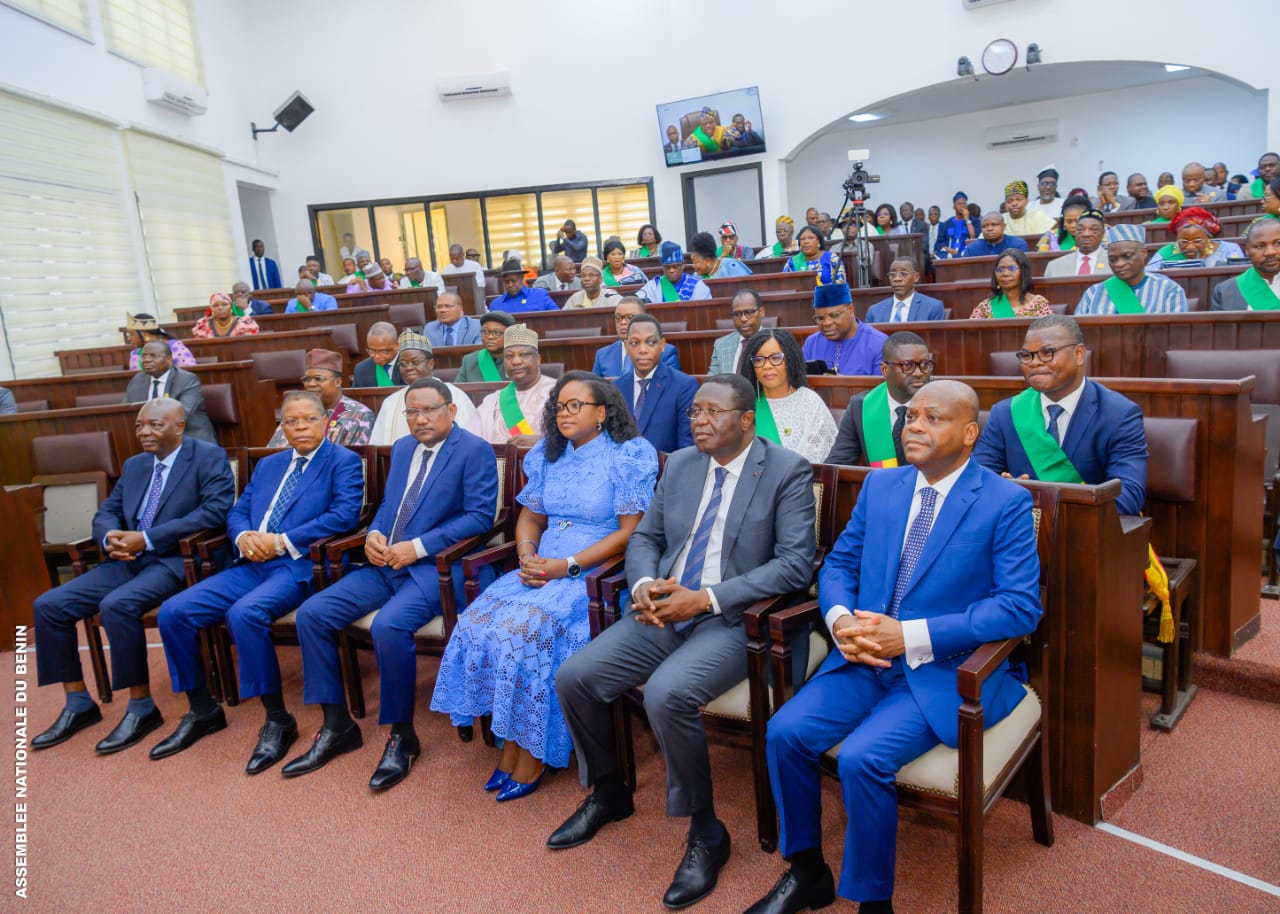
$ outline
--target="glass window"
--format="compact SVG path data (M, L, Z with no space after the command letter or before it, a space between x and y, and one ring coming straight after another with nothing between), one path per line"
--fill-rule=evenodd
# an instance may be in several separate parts
M8 5L15 7L49 23L85 38L91 38L90 30L85 0L2 0Z
M517 257L526 268L540 266L542 258L542 248L537 213L536 195L531 193L485 198L486 223L489 237L489 259L492 266L500 267L503 258L508 255Z
M637 240L640 227L650 222L649 185L629 185L618 187L601 187L596 190L600 224L599 229L602 239L615 235L619 237L629 252L638 247Z
M326 271L338 281L348 273L342 262L347 256L354 259L356 251L364 251L372 257L372 234L367 207L349 209L330 209L317 212L317 235L320 239L321 256Z
M428 235L425 209L421 203L382 206L374 207L374 221L377 233L378 245L377 257L391 259L395 272L403 272L406 260L412 257L419 257L429 262Z
M543 235L547 242L548 253L565 221L569 219L573 220L579 232L587 236L589 254L598 254L602 245L602 239L597 237L592 200L591 188L546 192L542 193Z
M430 207L434 262L433 267L437 271L449 263L448 249L453 244L460 244L465 249L473 248L481 253L483 261L485 252L484 231L479 198L433 202Z
M204 86L204 76L196 25L190 0L102 0L101 9L106 40L111 51L141 64L166 70L192 83Z

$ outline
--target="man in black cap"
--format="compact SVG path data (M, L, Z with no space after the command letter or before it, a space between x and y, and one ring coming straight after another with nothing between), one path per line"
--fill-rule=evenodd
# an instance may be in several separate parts
M1062 199L1058 192L1059 173L1054 167L1049 167L1038 173L1037 178L1038 198L1027 205L1028 210L1035 209L1043 210L1053 221L1061 218Z
M1075 231L1076 249L1049 262L1045 268L1045 277L1109 275L1111 270L1103 243L1106 236L1106 229L1103 213L1096 209L1089 209L1079 215Z
M512 313L539 311L559 311L559 307L544 288L530 287L525 284L524 269L519 260L510 257L502 263L500 275L505 294L490 302L490 310L500 310Z

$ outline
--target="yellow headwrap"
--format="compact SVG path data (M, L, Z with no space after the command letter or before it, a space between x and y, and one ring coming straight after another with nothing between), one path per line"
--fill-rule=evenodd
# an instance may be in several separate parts
M1180 208L1184 202L1184 192L1179 188L1172 185L1166 185L1158 189L1155 196L1157 204L1162 197L1167 196L1173 197L1177 202Z
M1027 181L1015 180L1005 185L1004 192L1006 198L1012 194L1019 194L1027 197L1029 187Z
M776 223L786 223L789 225L794 227L796 221L791 217L787 215L782 215L777 218Z

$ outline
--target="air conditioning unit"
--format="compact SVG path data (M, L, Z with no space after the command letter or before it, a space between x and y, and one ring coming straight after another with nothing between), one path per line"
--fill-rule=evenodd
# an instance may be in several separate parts
M447 102L479 98L489 98L511 96L510 72L497 73L449 78L437 81L437 89L440 99Z
M1060 129L1059 121L1054 119L990 127L985 132L985 145L989 148L994 149L1052 143L1059 139Z
M164 70L153 68L145 68L142 72L143 90L145 99L150 102L190 116L197 116L205 114L208 108L208 95L205 90L178 77Z
M1000 3L1009 2L1009 0L961 0L961 4L964 9L974 9Z

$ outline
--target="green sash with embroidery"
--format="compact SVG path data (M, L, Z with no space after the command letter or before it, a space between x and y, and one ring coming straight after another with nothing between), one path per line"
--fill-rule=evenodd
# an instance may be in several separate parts
M477 361L483 380L487 382L496 382L502 380L501 373L491 353L486 349L480 349L477 355Z
M756 431L757 435L779 445L782 443L780 437L772 410L766 397L761 392L757 397L755 408Z
M1144 314L1145 310L1131 286L1119 277L1113 276L1102 283L1118 314Z
M1250 310L1259 311L1280 309L1280 299L1276 295L1271 286L1252 266L1251 267L1238 277L1237 282L1238 289L1248 304Z
M991 312L993 318L1013 318L1017 317L1012 306L1004 293L1002 292L994 296L989 301L989 305Z
M1048 433L1041 404L1040 393L1032 388L1028 388L1011 399L1011 420L1018 438L1033 468L1036 478L1045 481L1080 484L1083 480L1057 441Z
M883 382L869 391L863 399L861 410L863 436L866 444L866 454L869 467L876 468L893 468L898 466L895 444L893 439L887 392L887 384Z

